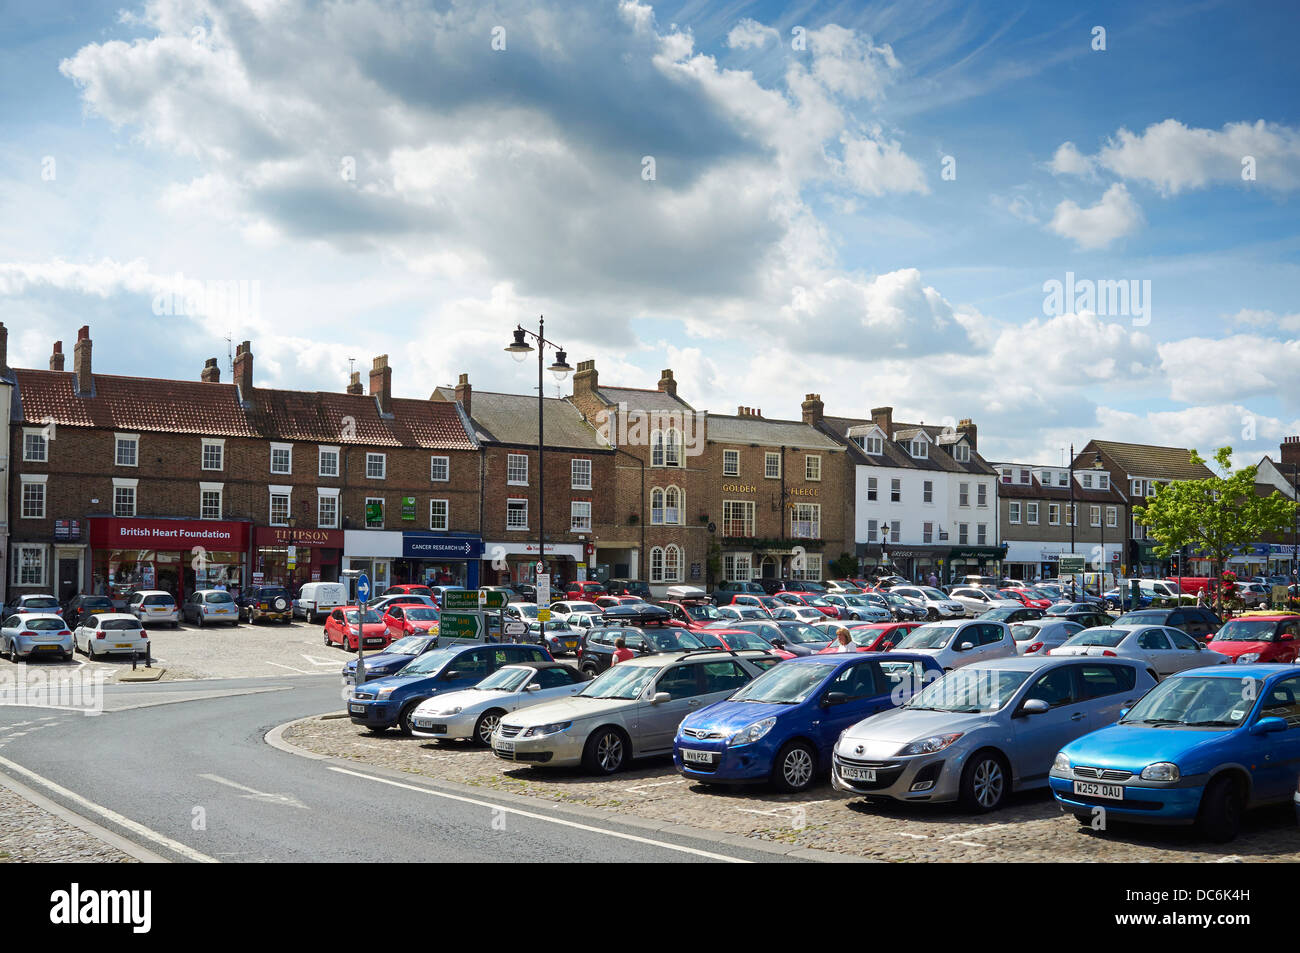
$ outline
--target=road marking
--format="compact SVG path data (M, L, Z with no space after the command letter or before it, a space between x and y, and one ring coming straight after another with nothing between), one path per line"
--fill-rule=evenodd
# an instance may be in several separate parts
M645 789L686 783L686 779L678 779L668 781L638 785L624 789L629 793L643 793Z
M266 659L265 664L271 665L292 671L299 674L319 674L316 672L308 671L271 661L267 660Z
M432 796L457 801L561 826L582 830L611 837L663 848L728 863L752 863L751 861L620 832L527 811L490 802L425 788L329 765L329 770Z
M308 806L291 795L261 792L233 781L211 774L201 774L197 777L246 792L241 797L286 805L309 810Z
M814 801L785 805L781 805L771 810L748 809L738 808L738 812L772 816L778 816L786 812L796 812L813 805L823 803L827 803L828 798Z
M899 831L891 832L897 836L901 836L914 839L929 839L930 835L916 834Z
M989 848L991 845L961 840L952 840L948 842L965 846L974 847Z
M26 768L8 759L0 757L0 766L20 774L53 792L103 817L136 834L162 846L192 861L203 863L219 863L215 859L150 829L120 814L89 800Z
M311 664L318 666L339 666L339 659L330 659L322 660L316 657L303 653L299 654Z

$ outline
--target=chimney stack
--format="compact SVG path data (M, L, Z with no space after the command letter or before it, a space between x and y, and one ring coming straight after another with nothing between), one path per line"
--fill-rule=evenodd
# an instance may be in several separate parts
M65 370L65 356L62 349L62 341L56 341L53 345L53 350L49 362L49 369L52 371L57 371L61 372Z
M391 415L391 370L388 365L388 355L380 355L373 359L369 381L370 395L376 399L381 415Z
M885 407L875 408L871 410L872 422L884 432L886 439L893 439L892 407Z
M346 393L353 395L364 395L364 389L361 383L359 370L351 372L350 381L346 388Z
M965 435L972 451L977 453L977 438L978 434L977 427L969 417L958 421L957 432Z
M250 401L253 384L253 358L250 341L246 340L237 345L233 365L234 382L238 387L240 400L246 403Z
M4 324L0 321L0 377L8 375L9 370L7 362L7 329Z
M466 372L459 375L458 383L455 388L455 398L463 407L466 415L471 415L472 389Z
M94 390L92 368L92 344L89 334L89 325L80 327L78 334L78 338L74 347L74 359L75 391L78 396L92 396Z
M217 358L213 357L206 360L204 367L201 373L201 381L205 382L216 383L220 383L220 372Z
M801 405L803 423L816 427L822 422L824 410L824 404L819 395L809 393Z
M1294 479L1296 471L1292 468L1300 468L1300 436L1288 436L1283 438L1280 448L1280 468L1284 474Z
M576 372L573 377L573 394L575 398L591 396L598 386L598 373L596 369L594 360L578 361Z
M658 383L658 391L676 396L677 390L677 386L671 369L665 369L661 371L661 377Z

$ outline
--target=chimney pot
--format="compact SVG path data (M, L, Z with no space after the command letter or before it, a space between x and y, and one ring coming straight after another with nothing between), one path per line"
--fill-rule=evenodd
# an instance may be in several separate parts
M361 383L359 370L351 372L350 381L346 388L347 393L353 395L361 395L365 392Z
M455 399L461 404L465 411L466 415L471 415L472 394L472 390L467 373L461 373L455 389Z
M370 394L375 398L381 413L385 415L391 414L392 401L391 380L391 369L388 364L387 354L375 357L372 362L372 368L370 372Z
M78 332L78 338L74 347L74 386L78 396L89 396L93 394L92 343L89 334L89 325L80 328Z
M217 358L213 357L206 360L200 378L202 382L220 383L220 371Z
M62 341L57 341L53 343L53 348L49 363L49 369L53 371L57 371L61 372L65 370L65 356L62 349Z
M233 366L234 383L238 386L239 398L242 402L246 403L250 401L253 387L253 357L250 341L246 340L237 345Z

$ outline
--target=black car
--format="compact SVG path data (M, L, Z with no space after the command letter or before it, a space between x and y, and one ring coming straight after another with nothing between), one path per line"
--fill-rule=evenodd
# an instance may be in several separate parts
M697 650L707 647L700 639L686 629L677 627L662 627L642 628L611 626L589 630L582 646L578 665L583 672L593 676L611 667L617 639L622 638L629 650L641 655Z
M439 647L439 641L437 635L408 635L392 643L381 652L366 656L364 660L364 669L367 680L380 678L395 674L414 658ZM357 659L353 658L345 665L343 674L346 682L350 684L355 681Z
M667 608L656 604L646 603L614 605L604 609L602 617L607 626L645 625L666 624L672 621L672 612Z
M1077 603L1057 603L1045 611L1045 618L1060 619L1077 623L1086 627L1108 626L1113 624L1115 620L1110 614L1102 610L1101 605L1085 602Z
M564 654L572 654L576 657L580 654L585 632L581 629L569 624L565 619L553 619L544 623L537 621L529 621L527 634L520 640L541 645L549 651L554 658Z
M1010 625L1014 623L1040 619L1045 615L1043 610L1035 608L1023 606L1019 607L997 607L989 610L976 617L982 620L1001 622ZM1108 620L1106 624L1111 624L1108 616Z
M928 615L928 610L907 600L903 596L886 591L881 591L880 594L886 603L895 621L924 621Z
M69 628L74 628L79 625L84 618L96 613L110 613L118 611L111 597L95 595L80 595L68 601L64 608L63 617Z
M237 600L240 618L250 623L265 620L288 622L292 621L292 599L287 589L282 586L261 586L247 589L242 592Z
M730 603L735 594L744 594L763 595L767 592L758 581L723 581L716 586L711 595L717 605L724 605Z
M1132 624L1165 626L1180 629L1203 643L1222 626L1222 622L1215 613L1207 608L1195 606L1185 606L1176 608L1154 609L1142 609L1128 612L1120 616L1113 624L1120 625Z
M771 595L785 591L823 594L827 592L825 586L818 582L806 580L798 580L790 578L783 579L767 579L757 580L767 594Z
M511 587L519 594L519 600L510 600L513 601L536 602L536 586L526 583L516 583Z
M653 598L648 584L641 580L611 579L604 584L606 593L610 595L626 595L635 596L648 601Z

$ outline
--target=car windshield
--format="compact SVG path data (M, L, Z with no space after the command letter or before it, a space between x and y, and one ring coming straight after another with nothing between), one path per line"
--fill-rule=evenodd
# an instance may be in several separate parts
M415 607L403 610L407 621L436 621L440 618L437 610L431 607Z
M1017 623L1010 626L1013 637L1017 642L1021 642L1028 641L1038 636L1041 630L1041 626L1030 623Z
M443 649L426 653L416 658L401 669L398 674L404 676L430 674L437 671L457 655L456 649Z
M790 643L799 644L819 644L829 642L830 636L809 625L801 623L790 623L781 625L781 637Z
M106 597L88 597L81 600L81 607L89 609L98 609L112 606L112 600Z
M870 645L884 634L884 630L874 627L856 627L850 628L850 632L852 640L855 644L862 646ZM901 638L901 634L905 634L905 629L902 633L896 631L889 637L892 639Z
M732 695L730 701L793 705L799 704L811 696L833 671L836 667L819 664L788 664L776 666L754 679Z
M686 650L700 649L705 647L704 643L692 633L682 629L644 629L643 634L647 642L659 651Z
M940 590L928 587L920 587L919 590L927 599L942 601L947 600L949 597Z
M399 590L398 594L418 595L421 596L432 597L433 593L430 588L422 586L409 586L404 590Z
M1071 604L1061 603L1049 607L1046 611L1045 615L1062 615L1076 610Z
M1118 629L1107 627L1097 627L1085 630L1067 641L1064 647L1083 646L1090 646L1113 647L1117 646L1131 633L1127 630Z
M538 614L539 608L535 603L519 603L512 606L512 611L517 611L520 616L529 619L536 619Z
M768 650L772 647L759 636L743 630L731 630L722 636L730 648L734 650L745 649Z
M649 666L624 664L611 667L591 681L578 695L585 697L611 699L636 699L658 673L659 669Z
M1168 613L1161 610L1148 610L1125 613L1116 620L1116 624L1122 625L1131 624L1144 624L1159 625L1165 623Z
M870 605L887 608L889 604L885 597L877 593L863 593L859 598Z
M715 620L723 617L714 606L707 604L688 604L683 607L689 616L694 620Z
M502 668L473 686L474 690L494 690L508 692L516 692L527 682L534 672L532 668L517 668L507 666Z
M590 613L601 614L602 608L593 603L582 601L568 603L568 611L572 613Z
M843 595L843 602L848 605L858 607L868 607L874 604L862 595L856 594Z
M968 713L997 711L1008 703L1031 673L1027 671L1007 671L966 667L952 671L926 687L903 705L903 709L914 709Z
M50 609L59 607L56 599L45 597L31 597L24 600L23 604L25 608L44 609Z
M980 615L980 619L986 619L992 621L1005 621L1012 616L1024 617L1025 610L1023 608L1001 607L996 607Z
M429 637L423 636L408 636L394 642L384 650L386 654L405 655L417 655L433 640Z
M948 626L924 625L913 630L906 635L895 645L898 650L914 649L940 649L945 647L956 633L956 629Z
M1263 620L1248 620L1238 619L1227 622L1214 636L1214 642L1227 641L1252 641L1271 642L1276 641L1276 622Z
M821 606L823 607L831 605L825 598L818 596L805 597L805 603L809 606Z
M283 588L264 588L257 591L257 596L261 599L272 599L278 597L283 597L288 595L287 591Z
M367 610L365 615L364 624L380 623L382 621L379 615L375 612L371 610ZM350 611L345 614L347 623L354 625L358 622L358 611Z
M1185 675L1168 679L1152 689L1121 720L1122 724L1139 723L1153 725L1193 725L1199 727L1231 728L1245 721L1264 685L1260 680L1248 678Z
M64 628L64 623L57 619L37 618L27 621L27 629L34 631L58 631Z

